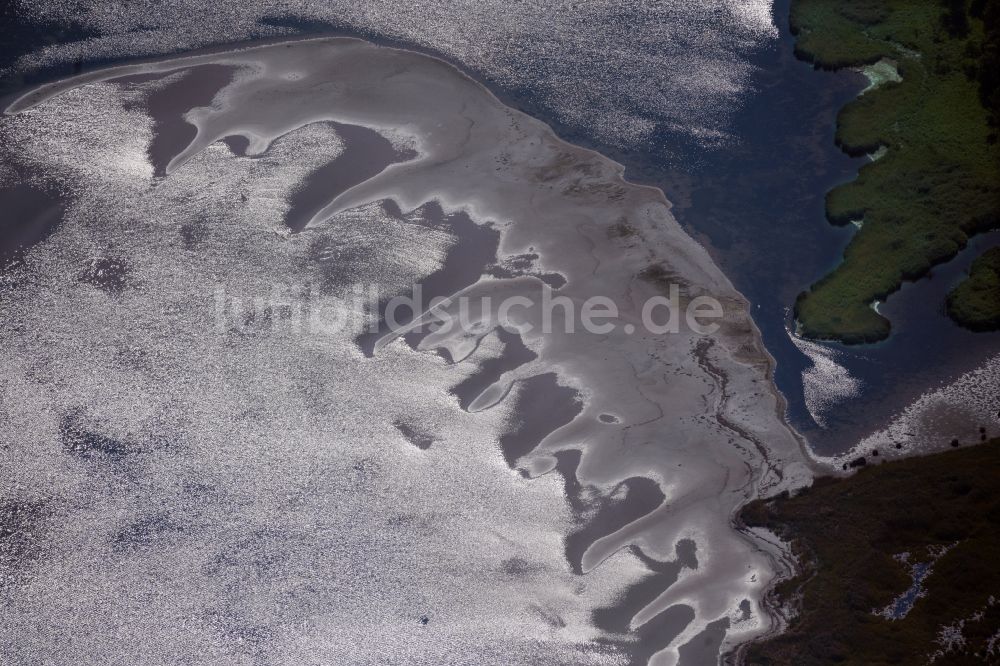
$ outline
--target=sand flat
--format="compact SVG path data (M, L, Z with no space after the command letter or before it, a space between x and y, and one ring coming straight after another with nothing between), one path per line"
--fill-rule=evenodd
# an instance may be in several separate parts
M74 173L82 195L62 228L13 279L16 304L0 335L15 354L27 323L45 327L67 307L112 308L135 346L151 354L174 347L170 335L204 336L174 373L156 375L101 355L82 363L81 350L107 343L106 331L88 326L62 336L44 353L59 369L47 381L63 386L83 368L110 364L136 387L131 393L80 395L41 383L23 410L48 405L40 421L65 419L71 408L102 415L87 427L118 429L141 441L156 419L109 417L107 406L150 402L179 376L205 383L203 408L170 407L185 417L172 428L202 442L188 451L153 454L141 467L177 480L198 466L223 479L248 478L280 495L285 487L314 504L343 494L330 480L304 490L298 450L323 470L342 463L328 456L360 455L357 494L381 498L358 506L358 517L408 508L413 498L391 492L423 486L450 498L446 528L439 508L387 525L377 538L354 521L326 525L318 512L283 546L254 544L253 549L278 548L304 581L324 570L334 579L327 596L289 591L290 598L312 606L308 629L290 629L303 615L265 603L276 592L269 586L254 614L260 645L276 662L311 654L348 663L375 663L383 656L463 654L472 663L524 663L553 651L545 663L702 663L696 644L718 652L779 627L761 601L768 584L787 566L780 544L734 529L730 516L749 499L808 482L811 474L797 438L783 422L767 356L743 299L702 248L679 228L661 191L625 182L620 164L560 140L546 125L510 108L446 62L414 53L341 38L300 41L117 67L42 86L11 103L4 129L38 145L21 156L41 169L49 158L39 135L47 117L73 118L79 131L90 132L79 113L127 93L117 80L212 64L235 72L210 101L182 115L197 132L187 145L177 145L160 176L137 170L114 195L97 186L99 167ZM579 304L594 295L609 296L635 331L541 333L537 313L527 309L521 318L524 363L503 369L463 410L451 392L505 352L494 309L478 311L475 330L382 335L366 355L357 343L360 330L274 332L273 311L267 327L244 323L237 349L231 329L213 344L217 324L176 304L187 293L195 303L218 285L244 299L268 291L270 281L311 286L320 266L335 267L333 284L308 296L310 307L337 307L354 285L377 282L387 295L434 275L455 296L541 299L547 276L560 276L559 294ZM345 153L335 124L369 128L408 156L345 190L338 188L297 234L283 224L296 191L310 174ZM715 335L646 333L638 317L644 300L663 292L667 278L688 299L707 294L723 304L726 316ZM63 585L77 603L148 573L150 589L179 595L185 586L142 556L88 588L66 583L58 558L43 562L13 614L33 615L28 602ZM76 247L136 254L133 285L109 305L92 293L94 281L71 281L73 234ZM155 214L212 221L204 249L151 251L172 230L168 221L146 224L135 241L113 233L122 222L96 219L93 212L116 206L134 217ZM428 611L378 576L400 577L400 561L383 554L367 574L335 577L339 561L323 557L335 541L350 562L370 544L388 554L404 542L417 556L404 577ZM205 585L220 585L221 575L199 560L213 534L231 530L224 518L162 542L159 557L178 551L202 566ZM83 497L113 505L122 491L73 481L81 473L57 446L50 462L66 474L49 501ZM143 334L141 309L157 298L175 302L182 323L163 339ZM195 504L153 485L137 491L145 502L164 502L168 525L183 524ZM232 608L219 611L230 631L209 631L177 649L234 650ZM297 513L234 489L264 529ZM482 242L496 243L493 265L483 265L479 279L449 268ZM250 452L232 451L232 430L216 428L260 401L263 418L242 421ZM238 353L246 394L208 377L216 367L229 367ZM408 612L414 625L448 633L434 641L425 633L398 642ZM122 114L91 115L107 136L121 136ZM563 540L589 522L593 540L564 553ZM33 271L61 284L54 294L24 287ZM473 469L496 485L492 494L447 479L474 478ZM236 559L232 596L242 598L249 564ZM10 397L32 375L22 362L4 389ZM240 504L234 497L202 497L223 516ZM161 637L179 627L168 603L159 610ZM128 151L156 141L152 123L147 134L120 140ZM86 541L79 557L100 562L105 542ZM483 571L520 571L517 591ZM645 576L658 563L676 565L673 580ZM498 446L521 428L537 445ZM461 216L495 234L486 240L462 229ZM197 617L213 604L194 593L185 602ZM330 600L368 598L373 615ZM246 155L232 155L223 140L244 136ZM515 621L490 620L492 608L516 608ZM110 508L92 515L98 527L118 522ZM202 279L170 282L182 264ZM445 534L469 536L471 558ZM81 166L101 153L87 147L73 157ZM39 477L27 472L22 484L37 495ZM352 634L378 637L366 645L342 640ZM22 446L7 452L15 466L29 451ZM27 424L14 421L3 424L11 439ZM420 433L421 446L411 446L399 432ZM455 562L446 572L432 565L434 556ZM249 250L226 245L234 232ZM404 596L406 613L386 610ZM529 420L529 404L547 405ZM369 468L379 490L364 485ZM80 538L64 528L64 545ZM31 653L46 655L45 637ZM277 436L281 453L263 443ZM458 590L477 588L475 602Z

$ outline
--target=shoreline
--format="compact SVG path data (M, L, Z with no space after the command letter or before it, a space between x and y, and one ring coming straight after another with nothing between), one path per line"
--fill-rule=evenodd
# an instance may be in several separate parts
M875 301L884 302L906 282L926 279L936 266L952 261L973 237L996 229L1000 221L997 200L1000 157L991 145L990 110L981 102L983 69L989 67L984 54L970 59L959 52L982 47L988 36L982 12L969 16L964 3L960 9L965 31L946 26L943 9L933 7L910 17L900 8L887 9L882 15L865 17L838 12L834 2L792 0L791 23L796 56L817 68L861 70L870 84L838 112L835 139L837 147L851 156L879 155L858 169L855 178L828 191L824 215L831 225L842 226L863 217L865 224L855 231L838 265L797 295L794 312L809 340L831 340L850 345L879 342L891 336L891 321L870 306ZM952 211L945 222L938 213L942 208ZM925 56L937 63L933 68L923 62ZM900 230L899 219L905 220L905 233Z

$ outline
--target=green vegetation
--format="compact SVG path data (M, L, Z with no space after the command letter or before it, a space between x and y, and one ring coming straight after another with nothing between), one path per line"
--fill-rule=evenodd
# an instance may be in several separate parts
M835 140L851 155L882 153L880 157L861 168L856 179L827 193L827 219L839 225L862 219L864 223L845 251L843 263L798 297L795 310L803 336L857 343L887 338L891 325L869 305L898 289L902 281L920 278L933 266L954 256L971 235L997 226L1000 215L1000 146L997 141L998 79L1000 75L1000 41L997 32L1000 4L997 0L861 0L792 0L791 22L798 56L826 68L877 66L871 77L879 82L840 111ZM887 68L894 64L900 77L887 75Z
M885 664L924 664L937 651L941 651L934 664L997 663L1000 659L1000 638L990 643L1000 627L1000 485L1000 438L983 444L930 456L865 466L854 476L842 479L821 478L797 496L754 502L743 510L745 524L768 527L790 542L807 569L801 576L781 584L775 592L781 601L798 605L799 611L786 633L750 647L747 662L753 665L795 665L835 664L875 666ZM914 583L910 569L897 556L909 552L909 565L933 561L934 550L950 546L950 550L934 562L922 585L924 592L904 617L894 620L872 612L887 607ZM965 643L953 642L949 650L941 641L943 629L964 620L960 631Z
M971 268L969 277L957 286L947 297L948 310L953 319L962 325L974 330L1000 330L1000 246L987 251L974 262Z

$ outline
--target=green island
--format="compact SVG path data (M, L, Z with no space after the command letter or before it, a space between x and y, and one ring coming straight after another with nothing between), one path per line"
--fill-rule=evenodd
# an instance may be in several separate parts
M828 192L825 211L830 222L842 226L853 222L860 227L844 252L843 262L798 297L794 311L802 336L858 344L887 338L891 324L871 306L898 289L903 281L919 279L935 265L955 256L971 235L996 227L1000 218L1000 146L997 142L1000 68L1000 38L997 27L1000 1L986 0L792 0L791 28L796 37L796 55L822 69L862 68L872 85L838 113L836 143L851 156L868 155L872 160L858 171L857 178ZM993 305L1000 315L1000 302Z
M843 478L823 477L795 496L755 501L742 510L741 521L750 526L767 527L790 542L804 569L798 577L780 583L774 593L778 601L797 610L786 633L749 646L746 663L760 666L832 664L875 666L886 664L959 664L1000 663L1000 505L1000 437L984 443L932 455L872 465L872 457L854 476ZM913 565L929 566L918 587ZM891 606L898 620L877 612Z
M964 326L973 330L1000 330L1000 246L987 251L976 260L971 267L969 276L953 290L949 294L947 300L948 312L955 321Z

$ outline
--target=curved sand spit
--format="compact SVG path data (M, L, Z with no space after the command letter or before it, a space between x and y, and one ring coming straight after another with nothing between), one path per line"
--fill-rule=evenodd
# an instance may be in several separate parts
M693 548L693 560L663 589L647 589L622 609L636 630L669 609L673 624L662 630L651 664L699 663L692 638L724 651L752 637L778 629L778 622L762 604L762 594L788 564L779 546L733 527L733 514L746 500L809 482L810 472L799 442L780 417L782 405L770 379L771 362L749 317L747 303L705 253L677 224L661 191L623 181L621 166L596 153L563 143L546 125L508 107L452 66L430 57L350 39L323 39L286 43L112 68L43 86L12 102L6 114L43 114L69 91L126 77L161 75L210 64L235 68L233 78L208 105L191 109L184 117L198 129L196 137L169 160L162 182L178 181L226 137L245 136L247 156L262 155L308 126L329 122L366 127L414 148L415 155L336 195L297 233L278 243L336 232L338 221L391 199L405 217L436 201L448 216L460 212L500 233L496 264L510 265L513 258L530 257L530 269L487 273L473 283L453 285L456 295L540 297L544 276L558 274L565 282L554 292L580 303L592 295L610 296L637 332L627 333L622 325L601 336L587 332L539 334L535 314L522 309L522 341L535 357L505 371L468 403L465 418L486 419L491 411L508 409L532 379L554 373L561 387L573 389L580 400L576 416L547 434L537 447L511 462L537 485L557 466L567 474L565 451L579 451L575 472L578 495L610 493L640 479L653 480L664 498L657 508L602 531L567 556L584 583L613 560L629 554L670 563ZM645 333L639 324L641 303L665 289L668 282L680 285L683 299L710 294L726 309L721 328L714 335ZM445 350L453 362L471 359L496 335L496 311L482 312L476 333L408 335L412 351L398 337L385 336L372 347L373 355L353 354L345 371L363 374L388 353L435 357L432 350ZM392 254L394 247L374 231L369 250ZM465 239L458 234L443 265L462 255ZM431 383L438 402L449 396ZM372 640L371 655L379 654L378 640Z

